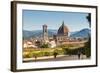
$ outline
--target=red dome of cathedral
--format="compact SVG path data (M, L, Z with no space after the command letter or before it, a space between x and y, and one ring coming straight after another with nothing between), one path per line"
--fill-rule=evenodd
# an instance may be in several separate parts
M68 37L68 34L69 30L67 26L66 27L63 20L63 22L61 26L60 26L58 30L57 35L67 35Z

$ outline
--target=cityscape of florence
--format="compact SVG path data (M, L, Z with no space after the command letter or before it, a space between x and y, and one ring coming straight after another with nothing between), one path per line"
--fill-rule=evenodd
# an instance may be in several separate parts
M62 61L77 60L90 59L91 57L91 38L90 33L91 35L91 30L89 25L91 24L90 21L91 17L89 13L85 13L71 12L65 12L47 11L29 10L23 10L23 55L23 62L37 62L54 61Z

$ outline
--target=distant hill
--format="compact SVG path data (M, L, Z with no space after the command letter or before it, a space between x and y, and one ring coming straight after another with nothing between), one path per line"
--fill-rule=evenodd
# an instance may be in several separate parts
M90 33L91 35L91 30L86 28L87 29L83 29L79 31L75 32L74 33L69 36L71 37L88 37L89 35Z
M23 30L23 37L24 39L28 39L32 37L41 37L43 32L42 30L38 30L32 31ZM83 30L72 32L70 32L70 37L88 37L88 34L90 34L90 29L81 29ZM57 34L57 30L48 29L48 35L49 37L53 35Z
M31 31L23 30L23 38L26 39L33 37L33 32Z
M41 37L43 32L42 30L38 30L32 31L23 30L23 38L26 39L33 37ZM49 37L57 33L57 30L55 30L49 29L48 31L48 35Z

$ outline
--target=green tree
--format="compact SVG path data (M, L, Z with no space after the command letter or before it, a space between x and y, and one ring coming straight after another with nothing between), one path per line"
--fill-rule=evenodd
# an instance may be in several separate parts
M87 57L90 57L91 55L91 38L90 34L88 34L89 36L88 40L85 44L85 53ZM89 27L91 27L91 14L89 13L87 17L86 17L89 23Z
M59 53L59 50L55 49L53 53L54 57L55 59Z
M68 53L68 48L63 48L64 54L65 55L69 54Z
M89 23L89 27L91 27L91 15L90 12L86 18L87 19Z
M91 55L91 38L90 36L88 40L85 44L85 48L84 46L85 50L85 55L88 57L92 56Z
M41 48L49 48L49 45L47 44L43 44L42 43Z

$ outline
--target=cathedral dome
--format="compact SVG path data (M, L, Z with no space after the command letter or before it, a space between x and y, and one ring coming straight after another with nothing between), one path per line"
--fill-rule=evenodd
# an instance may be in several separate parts
M59 28L57 34L60 35L67 35L68 37L68 31L69 33L68 27L64 25L64 21L61 26Z

